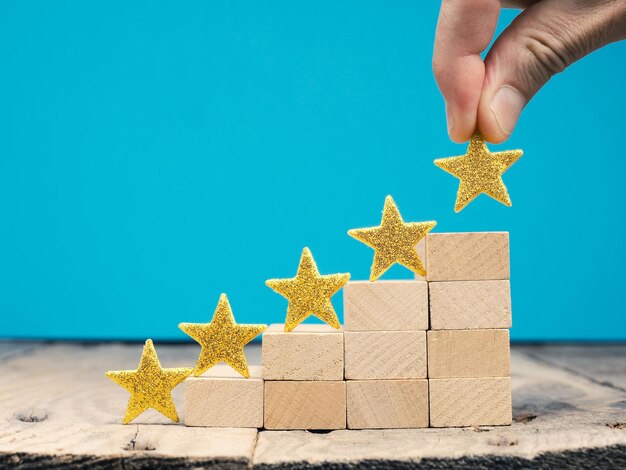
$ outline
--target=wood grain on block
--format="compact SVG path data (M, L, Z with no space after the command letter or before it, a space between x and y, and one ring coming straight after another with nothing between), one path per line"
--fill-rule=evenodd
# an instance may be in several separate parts
M260 366L249 366L250 378L246 379L227 366L221 364L214 367L201 376L187 378L185 382L185 425L190 426L223 427L256 428L263 428L263 399L264 389Z
M498 425L511 425L512 419L511 384L509 377L492 377L484 378L429 379L430 397L430 426L435 427L479 426Z
M344 332L345 348L345 373L346 379L407 379L426 378L427 374L426 343L426 331L377 331L373 332Z
M416 250L423 264L426 271L428 271L426 253L426 236L420 240L416 246ZM422 280L426 280L426 277L415 273L415 279Z
M449 329L509 328L512 324L510 284L510 280L486 280L484 281L456 281L434 282L429 283L430 322L432 330Z
M264 424L266 429L282 430L303 429L310 429L329 430L346 428L346 382L342 381L265 381L265 409Z
M344 318L346 331L391 331L424 330L428 329L428 285L425 281L413 280L396 280L392 281L354 281L348 282L344 288Z
M263 376L264 380L342 380L344 372L344 344L343 331L336 329L324 324L312 324L300 325L291 332L284 332L284 324L273 324L263 333L262 348Z
M428 353L428 378L477 377L501 377L510 375L510 350L509 331L505 329L478 329L476 330L446 330L428 331L427 335Z
M509 236L508 232L472 232L468 233L428 233L426 247L427 255L427 281L482 280L501 280L510 278L510 267Z
M424 379L414 379L412 380L359 380L347 381L347 428L352 429L402 428L415 428L428 427L429 421L428 381Z

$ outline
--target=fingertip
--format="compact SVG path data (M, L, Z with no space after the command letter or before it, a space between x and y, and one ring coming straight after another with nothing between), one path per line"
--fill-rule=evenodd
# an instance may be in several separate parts
M490 128L484 125L479 126L480 131L483 138L486 142L493 144L499 144L505 142L509 137L509 135L504 134L500 131L496 129Z
M448 127L448 132L450 139L456 143L462 143L466 142L470 139L476 128L476 118L472 115L466 114L460 119L455 120L455 125L452 127Z

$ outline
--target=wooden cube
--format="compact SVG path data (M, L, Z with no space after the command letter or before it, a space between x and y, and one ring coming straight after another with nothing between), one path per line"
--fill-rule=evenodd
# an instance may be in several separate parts
M426 249L426 236L420 240L416 246L416 250L423 264L426 271L428 270L427 266ZM426 280L426 277L415 273L415 279L422 280Z
M417 379L413 380L361 380L347 381L347 425L349 429L396 428L417 428L428 427L429 421L429 410L428 381L424 379Z
M346 331L399 331L424 330L428 329L428 286L425 281L411 280L396 280L392 281L354 281L348 282L344 288L344 318Z
M263 333L262 348L263 378L267 380L342 380L344 372L344 344L343 331L336 329L324 324L312 324L300 325L290 332L285 332L283 324L273 324Z
M429 379L430 401L430 426L435 427L447 427L511 425L512 419L511 383L509 377L498 377L494 378L466 378L444 379Z
M376 331L374 332L345 332L344 336L345 344L345 373L346 379L406 379L427 378L426 344L426 331Z
M265 381L265 406L264 425L266 429L279 430L308 429L330 430L346 428L346 383L342 381Z
M264 389L260 366L250 366L250 379L244 378L228 366L220 364L208 370L204 375L197 377L190 377L185 380L185 406L184 421L187 426L258 428L263 427L263 401Z
M483 280L505 280L510 278L510 267L509 236L508 232L474 232L472 233L428 233L426 247L427 255L427 281Z
M511 314L510 280L487 280L485 281L457 281L435 282L429 283L430 321L432 330L449 329L510 328L512 323Z
M448 330L428 331L427 341L428 347L428 378L481 377L501 377L510 375L510 352L509 331L505 329L478 329L476 330Z

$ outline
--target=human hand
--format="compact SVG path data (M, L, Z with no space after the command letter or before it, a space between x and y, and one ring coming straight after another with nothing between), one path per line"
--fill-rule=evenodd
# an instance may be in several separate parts
M551 77L582 57L602 46L626 38L626 0L523 0L504 2L497 0L442 0L434 48L433 67L436 80L445 100L449 136L456 142L466 142L477 128L486 140L495 143L505 141L512 132L525 105ZM500 10L504 6L525 8L495 41L483 62L480 55L487 47L494 35Z

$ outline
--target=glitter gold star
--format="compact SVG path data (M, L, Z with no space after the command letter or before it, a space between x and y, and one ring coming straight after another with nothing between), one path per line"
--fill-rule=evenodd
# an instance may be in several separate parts
M472 136L466 155L439 159L434 160L435 165L460 179L454 211L459 212L476 197L483 192L507 206L511 206L511 201L506 187L502 179L502 174L522 156L522 150L516 150L497 152L490 152L478 131Z
M285 331L290 332L299 324L311 315L313 315L322 320L334 328L340 328L339 320L331 302L331 297L343 287L350 278L350 273L324 275L320 275L310 250L305 247L302 253L296 277L288 279L269 279L265 284L288 300L287 317L285 323Z
M396 204L391 196L387 196L385 202L380 226L350 230L348 234L354 238L366 244L375 250L374 258L370 274L370 281L375 281L388 269L397 262L422 276L426 276L426 272L422 262L416 250L417 243L436 225L435 221L408 223L404 222Z
M194 371L194 376L199 376L207 370L222 361L229 365L244 377L249 378L249 370L243 347L266 329L268 325L256 324L236 324L228 299L226 294L221 294L211 322L206 324L190 323L180 323L178 327L201 345L201 352Z
M109 378L129 391L131 395L129 399L123 423L127 424L149 408L153 408L175 422L180 421L170 391L192 373L192 368L162 368L156 353L152 340L148 339L145 344L139 366L136 370L110 371L106 373Z

